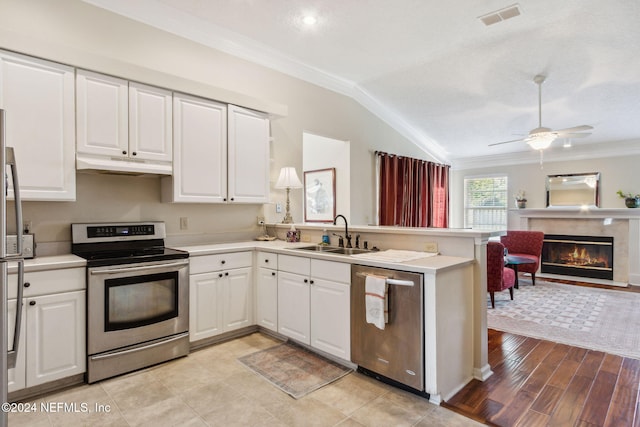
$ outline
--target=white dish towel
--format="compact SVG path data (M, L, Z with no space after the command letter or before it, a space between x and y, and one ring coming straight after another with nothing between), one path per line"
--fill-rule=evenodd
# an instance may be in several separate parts
M366 322L374 325L381 330L385 330L385 325L388 321L388 301L387 296L388 288L385 277L371 275L367 275L365 281L365 300Z

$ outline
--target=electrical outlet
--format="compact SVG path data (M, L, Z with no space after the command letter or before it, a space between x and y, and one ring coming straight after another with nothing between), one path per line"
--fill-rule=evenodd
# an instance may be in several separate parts
M31 233L33 228L32 221L28 219L24 219L26 220L23 220L23 232L27 234Z
M188 228L188 218L186 217L180 217L180 230L187 230Z
M424 244L424 248L425 252L436 253L438 252L438 246L437 242L427 242Z
M277 202L276 205L276 213L282 213L282 204L279 202Z
M301 236L301 241L303 242L307 242L307 243L311 242L311 237L307 235L303 236Z
M261 226L265 224L265 218L261 216L258 216L257 219L257 225Z

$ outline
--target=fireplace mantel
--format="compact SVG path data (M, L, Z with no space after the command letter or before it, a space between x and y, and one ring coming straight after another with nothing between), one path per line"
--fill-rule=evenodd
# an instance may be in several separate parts
M592 218L633 219L640 219L640 209L626 208L591 208L587 209L575 208L542 208L540 209L510 209L510 211L518 215L522 218L583 218L587 219Z
M617 269L616 276L623 275L613 280L629 284L640 285L640 209L627 208L613 209L592 208L588 209L572 208L546 208L542 209L510 209L509 214L519 216L519 229L535 229L551 234L561 234L570 226L576 231L584 231L584 233L577 232L571 234L598 235L609 235L604 228L621 226L624 231L624 235L618 235L613 243L615 252L614 263L623 268Z

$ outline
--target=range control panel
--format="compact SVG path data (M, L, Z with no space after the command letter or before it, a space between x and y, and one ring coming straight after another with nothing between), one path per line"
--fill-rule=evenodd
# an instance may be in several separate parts
M71 224L72 240L73 245L74 244L112 242L121 241L163 239L166 237L166 230L165 223L161 221L146 221L144 222L100 223L79 223Z
M122 236L151 236L155 234L155 228L153 224L145 224L143 225L123 225L101 226L91 226L87 227L87 234L88 238L100 238Z

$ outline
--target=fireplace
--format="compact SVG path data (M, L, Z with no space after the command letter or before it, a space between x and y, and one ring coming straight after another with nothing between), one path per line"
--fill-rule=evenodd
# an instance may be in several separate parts
M541 259L541 272L590 278L613 280L613 237L559 235L545 234Z

